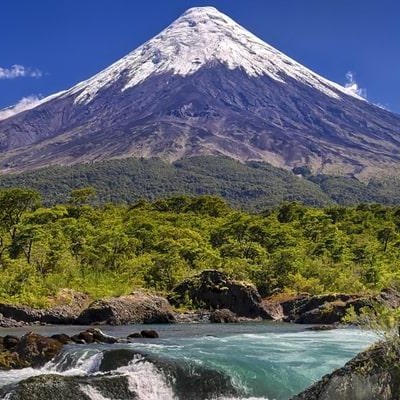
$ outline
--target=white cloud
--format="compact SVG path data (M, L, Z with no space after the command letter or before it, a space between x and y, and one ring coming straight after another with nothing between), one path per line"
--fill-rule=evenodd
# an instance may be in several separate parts
M22 65L15 64L9 68L0 67L0 79L13 79L23 77L29 77L38 78L42 76L42 72L40 70L22 66Z
M346 74L346 79L347 81L345 85L346 89L347 89L354 94L359 96L365 99L367 98L367 93L366 89L362 88L360 88L358 84L355 80L355 77L353 72L349 70Z
M41 101L40 97L34 95L30 95L32 96L25 97L21 99L18 103L13 106L0 110L0 120L3 120L8 118L23 111L28 110L33 108L41 102Z

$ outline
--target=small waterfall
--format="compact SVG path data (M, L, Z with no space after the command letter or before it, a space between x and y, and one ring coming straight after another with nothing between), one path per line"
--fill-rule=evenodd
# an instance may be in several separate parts
M103 396L97 389L89 385L80 385L80 389L82 392L83 393L92 400L112 400L108 398Z
M172 387L167 382L164 375L151 363L145 360L142 356L138 356L126 366L118 368L117 372L128 375L129 389L136 394L139 400L179 400L175 396Z
M103 353L99 351L87 350L83 352L79 352L77 351L73 352L66 350L45 365L42 369L42 373L60 373L64 375L86 375L92 373L97 372L103 357Z

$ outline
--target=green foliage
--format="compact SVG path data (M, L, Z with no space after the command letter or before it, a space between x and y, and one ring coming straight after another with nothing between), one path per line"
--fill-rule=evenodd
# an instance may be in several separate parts
M0 301L24 303L34 305L46 305L48 297L54 295L61 288L70 288L87 292L94 298L127 293L138 287L167 292L177 283L206 269L219 269L237 279L254 283L264 296L281 291L286 293L377 292L390 285L400 288L400 225L399 220L400 208L364 204L354 207L329 206L321 210L296 203L286 203L262 213L249 213L232 208L220 198L209 196L188 197L182 195L150 201L139 201L132 205L88 205L88 191L72 194L77 200L50 207L39 207L37 192L9 189L0 192L0 277Z
M400 204L400 179L372 179L368 182L362 182L355 178L349 177L318 175L313 176L307 167L297 167L292 172L261 162L241 163L230 158L219 156L198 156L177 161L171 164L159 159L138 159L132 158L91 163L65 167L59 166L45 168L37 171L0 176L0 188L20 187L40 191L46 205L51 205L68 202L73 205L91 204L122 203L130 204L169 197L176 197L175 202L182 195L211 195L221 197L234 207L253 211L268 210L285 202L297 202L313 206L326 206L330 204L353 205L363 203ZM159 206L164 207L161 201Z
M305 179L299 178L292 173L265 163L253 162L244 164L226 157L199 156L188 159L183 159L171 164L158 159L137 159L133 158L62 167L51 167L36 171L13 175L0 176L0 187L18 187L33 188L41 193L47 205L53 205L61 202L76 201L75 196L82 194L81 188L91 187L97 191L96 202L104 204L110 202L131 204L144 200L150 200L183 195L212 195L222 197L235 207L253 210L258 210L277 205L285 201L299 201L306 204L322 206L330 203L331 199L323 193L317 185ZM73 193L70 200L71 190L79 189ZM201 207L201 203L193 206Z

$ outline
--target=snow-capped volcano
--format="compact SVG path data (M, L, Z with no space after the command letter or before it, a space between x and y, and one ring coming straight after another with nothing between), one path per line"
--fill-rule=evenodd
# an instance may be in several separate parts
M190 9L155 37L93 77L76 85L70 89L44 99L35 107L0 122L0 167L6 171L17 171L56 163L67 164L127 156L162 157L172 160L185 156L201 154L221 154L245 161L250 159L267 161L277 166L290 167L306 165L317 171L368 174L389 164L398 166L400 151L400 117L372 105L345 88L318 75L264 42L213 7L201 7Z
M79 84L71 90L71 93L79 93L76 102L90 102L101 88L111 85L120 79L122 74L126 74L126 80L123 91L139 84L151 75L169 73L185 76L191 75L205 66L210 66L214 63L221 63L230 70L241 69L250 76L254 77L266 75L277 81L285 82L284 75L290 76L322 91L332 97L339 97L337 90L350 95L354 95L351 91L339 85L324 79L264 42L231 19L213 7L190 8L177 20L155 37L108 68L90 79Z

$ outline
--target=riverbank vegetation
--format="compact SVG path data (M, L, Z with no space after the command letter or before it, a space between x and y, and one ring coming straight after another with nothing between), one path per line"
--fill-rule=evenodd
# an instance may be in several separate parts
M256 213L243 212L230 207L218 197L204 196L197 197L179 196L151 201L140 201L130 205L107 204L99 206L89 205L96 202L96 193L91 189L74 190L66 203L43 208L38 192L22 189L4 189L0 194L0 301L42 306L47 304L60 288L70 288L89 293L92 298L129 293L138 287L167 293L178 282L205 269L216 269L227 272L234 278L254 283L264 296L284 290L289 293L376 292L387 286L399 286L400 226L400 207L387 207L375 204L352 207L333 206L314 208L296 203L288 203Z

